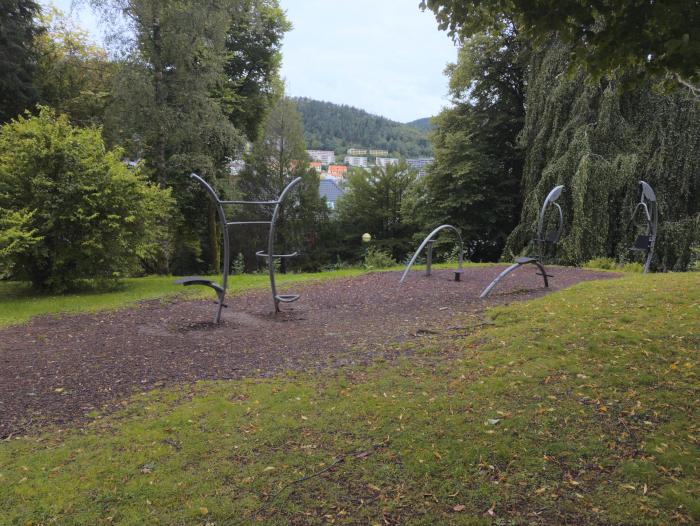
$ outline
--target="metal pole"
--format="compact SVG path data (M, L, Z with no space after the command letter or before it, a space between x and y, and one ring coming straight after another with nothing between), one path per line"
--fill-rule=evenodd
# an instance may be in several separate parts
M426 269L425 276L430 276L431 274L432 257L433 253L433 248L434 240L430 240L427 244L426 265Z

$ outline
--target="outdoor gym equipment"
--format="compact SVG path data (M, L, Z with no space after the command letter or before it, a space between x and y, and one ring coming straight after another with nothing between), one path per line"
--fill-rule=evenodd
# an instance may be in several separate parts
M439 232L446 229L451 230L457 235L459 244L458 264L458 268L455 272L455 281L460 281L461 275L463 271L463 256L464 250L462 237L458 229L451 225L447 224L438 227L429 234L420 245L407 265L400 280L400 284L403 283L410 269L423 249L427 246L426 259L426 276L431 276L431 270L434 239Z
M640 200L637 204L633 212L630 222L634 222L637 213L640 209L644 211L644 217L646 224L645 233L637 235L631 250L643 252L645 255L644 273L648 273L653 256L658 227L658 208L656 196L654 191L650 185L644 181L640 180L641 193Z
M205 190L216 205L223 235L223 246L224 250L223 259L222 281L221 285L205 278L194 276L180 279L174 282L185 286L196 285L208 286L216 292L218 298L215 319L215 324L220 322L222 309L228 306L224 303L227 287L230 264L230 249L229 228L233 226L262 224L269 225L267 252L261 251L256 252L257 257L267 258L272 296L276 312L280 312L279 303L289 303L298 300L300 296L295 294L277 294L274 269L274 258L285 258L297 256L297 252L286 254L274 254L274 244L275 228L281 205L289 193L302 179L298 177L289 183L276 200L264 201L221 200L215 190L202 178L194 173L189 176L197 181ZM225 214L224 205L246 205L275 206L270 221L228 221Z
M508 274L524 265L533 264L537 266L544 281L544 286L548 287L548 277L553 277L546 273L544 265L544 258L546 249L549 245L554 246L559 242L563 229L563 215L561 207L556 201L560 196L564 188L563 184L554 187L547 196L544 202L538 217L536 242L537 248L537 254L533 257L519 257L515 259L515 263L499 274L481 293L480 298L484 298L488 296L492 289ZM558 226L556 230L545 232L545 216L550 206L556 208L558 215Z

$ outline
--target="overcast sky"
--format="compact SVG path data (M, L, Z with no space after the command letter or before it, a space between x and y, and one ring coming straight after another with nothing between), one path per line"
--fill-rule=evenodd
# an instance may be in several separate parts
M456 49L446 34L438 30L432 13L419 11L419 0L280 0L294 27L284 38L282 75L286 82L288 94L350 105L403 122L434 115L447 103L447 80L443 73L446 63L456 61ZM81 24L96 35L100 34L96 19L86 7L72 9ZM71 10L72 0L54 0L54 5L67 13ZM44 5L51 2L42 0Z

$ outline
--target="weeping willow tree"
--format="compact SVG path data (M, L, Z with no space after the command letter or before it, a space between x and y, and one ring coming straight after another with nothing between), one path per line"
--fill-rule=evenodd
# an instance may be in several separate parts
M655 188L659 203L660 225L654 264L657 270L685 270L692 260L694 246L700 245L700 104L685 93L662 95L648 87L620 93L614 80L608 79L594 85L586 82L581 74L573 78L567 75L569 49L555 41L533 56L529 73L525 123L520 139L526 154L522 180L523 206L520 222L507 241L504 259L525 251L533 236L540 205L548 192L556 183L567 186L561 200L565 213L565 232L558 249L558 261L568 264L580 264L596 257L609 257L624 261L635 257L629 252L636 230L630 223L632 212L639 195L638 179L646 180Z

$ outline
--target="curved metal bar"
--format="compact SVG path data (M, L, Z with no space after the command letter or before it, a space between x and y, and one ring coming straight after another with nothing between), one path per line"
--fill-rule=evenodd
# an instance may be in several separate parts
M534 259L525 263L514 263L503 271L485 288L480 295L480 300L488 296L493 288L507 275L518 268L528 264L535 264L540 270L544 280L544 286L548 288L548 279L545 268L538 260Z
M641 189L640 201L635 208L632 217L633 221L637 211L640 207L644 209L647 222L647 235L650 236L650 243L646 255L643 272L648 274L653 257L655 248L655 243L658 230L658 207L656 195L653 189L647 182L640 180L639 182Z
M298 177L287 185L280 195L278 199L271 219L268 240L268 247L267 254L269 275L273 300L275 309L275 312L280 312L279 303L285 301L277 294L274 270L274 240L276 224L280 208L285 198L294 187L302 181L302 177Z
M400 284L403 283L411 267L415 262L420 253L430 241L432 241L434 236L442 230L447 229L454 231L458 236L460 248L458 259L458 270L462 271L463 261L463 254L464 250L463 245L463 240L459 231L456 227L446 224L438 227L431 232L423 241L414 254L407 266L400 280Z
M214 289L217 293L218 299L218 307L215 316L215 323L219 323L221 318L221 314L224 304L229 274L230 260L230 244L228 228L228 224L222 202L214 189L201 177L193 173L189 176L198 182L207 192L216 205L222 230L224 254L223 259L222 280L221 291Z

